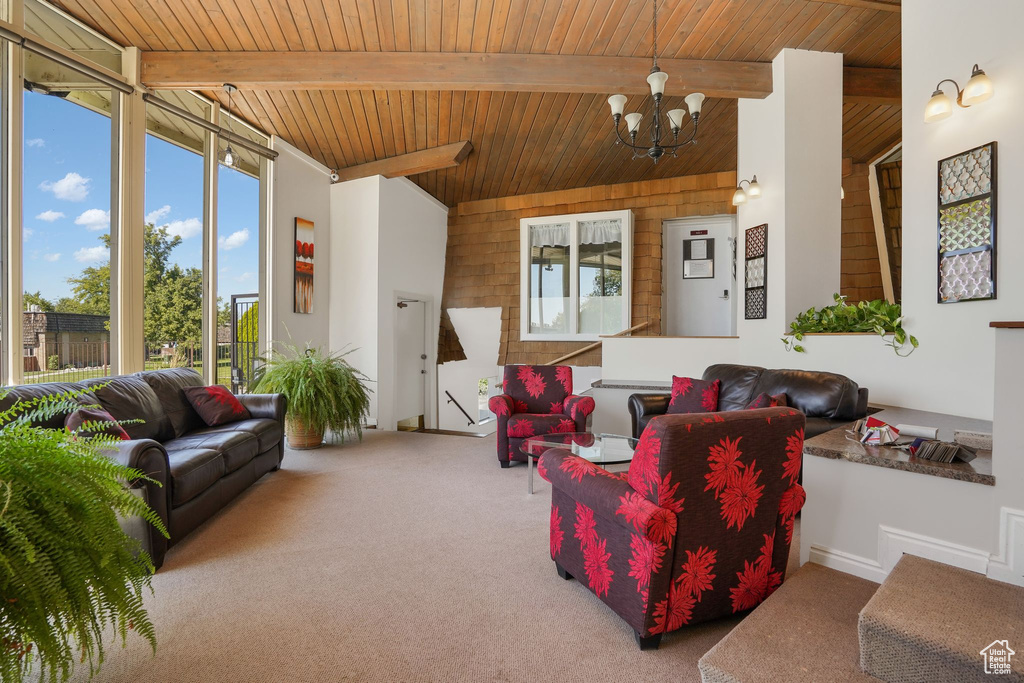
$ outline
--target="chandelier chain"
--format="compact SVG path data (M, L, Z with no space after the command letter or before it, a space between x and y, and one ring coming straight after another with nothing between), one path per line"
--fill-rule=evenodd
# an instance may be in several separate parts
M653 41L652 39L653 47L653 61L654 71L658 70L657 38L657 0L653 0Z

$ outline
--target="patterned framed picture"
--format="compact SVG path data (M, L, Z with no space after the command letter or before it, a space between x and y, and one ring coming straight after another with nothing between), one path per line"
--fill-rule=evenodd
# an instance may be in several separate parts
M745 319L766 319L767 297L766 293L767 277L767 223L747 229L745 233L745 298L744 305Z
M296 217L295 222L294 294L294 313L310 314L312 310L314 275L314 222Z
M938 161L938 230L937 299L939 303L949 303L996 299L996 183L997 143L990 143Z

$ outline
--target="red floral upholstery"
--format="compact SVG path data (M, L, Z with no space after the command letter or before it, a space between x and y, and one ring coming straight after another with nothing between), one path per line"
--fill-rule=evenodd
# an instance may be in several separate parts
M572 369L568 366L509 365L504 368L503 394L491 397L488 403L489 409L497 416L497 455L502 466L506 468L511 460L526 461L526 456L520 453L519 447L524 437L560 432L586 431L586 417L593 412L595 405L593 398L572 395Z
M736 412L661 416L653 418L640 439L626 481L565 450L551 449L540 458L539 471L552 485L550 552L557 565L589 588L644 638L756 607L783 582L795 518L806 498L797 480L802 458L805 416L796 410L780 407Z

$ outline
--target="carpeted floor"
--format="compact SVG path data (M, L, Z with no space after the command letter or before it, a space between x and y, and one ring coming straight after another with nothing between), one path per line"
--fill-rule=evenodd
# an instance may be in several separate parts
M560 580L548 555L549 484L538 478L535 496L526 495L526 468L499 469L490 439L369 431L363 441L309 452L286 452L282 471L267 475L222 512L173 549L153 582L155 594L147 603L159 636L156 656L137 638L124 650L113 646L98 681L303 681L698 681L697 660L740 621L734 618L682 630L665 637L658 652L639 652L628 626L579 583Z

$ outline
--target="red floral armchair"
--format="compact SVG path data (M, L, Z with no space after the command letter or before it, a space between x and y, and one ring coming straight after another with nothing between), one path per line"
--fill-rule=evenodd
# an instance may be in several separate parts
M510 467L510 461L526 461L526 456L520 452L520 445L525 437L555 433L581 432L586 430L586 420L596 407L593 398L572 395L572 369L568 366L509 365L504 368L503 393L489 398L489 409L497 416L497 457L502 468Z
M788 407L734 412L668 415L653 418L642 435L627 474L615 475L563 449L550 449L541 458L537 469L552 485L550 552L560 576L566 579L576 577L631 626L641 649L656 649L663 634L682 627L752 609L772 593L784 580L795 519L806 497L797 480L802 461L805 415Z

